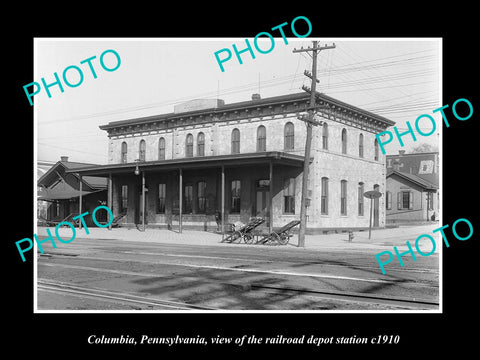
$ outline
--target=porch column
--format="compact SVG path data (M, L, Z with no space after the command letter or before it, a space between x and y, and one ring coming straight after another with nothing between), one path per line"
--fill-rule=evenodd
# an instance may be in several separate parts
M272 203L273 181L273 163L271 159L270 158L269 165L269 197L268 201L269 221L269 233L272 233L273 227L273 222Z
M112 205L113 207L113 196L112 179L112 175L113 174L109 173L108 182L108 189L107 206L112 210L112 214L113 212ZM112 223L113 219L112 218L107 229L111 230L112 228Z
M181 167L179 170L179 233L182 233L182 201L183 183L183 175Z
M222 164L221 171L221 223L222 237L224 233L225 215L225 172L224 167Z
M82 214L82 182L82 178L81 174L77 174L79 175L79 193L80 191L79 198L79 215ZM83 228L82 227L82 223L83 222L79 221L79 229Z
M141 203L142 211L142 230L145 231L145 202L146 204L145 197L145 171L142 171L142 205Z

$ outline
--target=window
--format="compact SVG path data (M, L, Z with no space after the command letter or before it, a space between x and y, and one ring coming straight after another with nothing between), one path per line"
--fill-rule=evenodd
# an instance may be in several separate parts
M204 156L205 154L205 136L203 132L199 132L197 136L197 156Z
M285 150L293 150L294 148L294 127L293 123L289 122L285 124L284 133L284 146Z
M379 147L377 139L375 137L374 144L374 160L377 161L379 160Z
M266 151L266 130L265 126L261 125L257 128L257 152L261 152Z
M145 140L142 139L140 142L139 147L139 160L141 161L145 161L146 159L146 145Z
M361 181L358 185L358 214L359 216L363 216L364 214L364 195L363 197L364 189L364 183L362 182Z
M413 208L413 192L409 191L402 191L397 194L397 208L398 210L407 209L412 210Z
M185 151L186 157L193 157L193 135L191 134L187 134L186 141L186 153Z
M233 213L240 213L240 200L241 188L241 184L240 180L232 180L231 183L231 207L230 212Z
M199 181L197 184L197 213L205 213L206 211L206 182L204 181Z
M192 213L193 192L193 185L189 184L186 184L184 188L184 213Z
M340 209L341 211L341 215L347 215L347 182L346 180L342 180L341 183L341 205Z
M231 148L232 154L236 154L240 153L240 131L236 128L232 130L231 139Z
M54 217L56 217L60 216L60 202L56 201L55 203L54 210Z
M322 127L322 148L326 150L328 149L328 124L325 122Z
M121 149L121 163L127 163L127 144L126 142L122 142Z
M161 214L165 213L165 208L166 188L166 184L164 183L159 183L158 186L157 208L157 213L161 213Z
M392 195L390 191L386 191L386 208L387 210L391 210L392 208Z
M364 138L363 134L360 134L359 137L359 157L363 158L364 156Z
M342 152L343 154L347 154L347 133L346 129L343 129L341 135L342 148Z
M321 214L326 215L328 214L328 178L324 177L322 177L321 182Z
M159 140L158 157L159 160L165 160L165 140L162 136Z
M128 185L122 185L121 188L121 207L120 211L122 214L126 214L127 213L128 205Z
M284 191L283 189L284 197L284 213L294 214L295 212L295 179L293 178L289 178L284 180Z

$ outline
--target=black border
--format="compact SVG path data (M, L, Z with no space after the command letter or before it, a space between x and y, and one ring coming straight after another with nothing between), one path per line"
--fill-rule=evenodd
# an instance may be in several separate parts
M476 53L474 8L457 2L447 9L440 5L423 10L405 3L374 5L345 3L337 5L303 3L298 10L291 4L264 5L265 12L244 3L212 5L198 4L196 9L186 3L179 9L159 4L139 4L127 9L123 3L109 4L109 9L101 12L97 5L67 6L62 9L35 4L17 14L11 23L17 25L6 31L8 54L3 57L7 80L5 108L9 110L5 119L4 162L4 187L7 198L4 202L4 227L8 230L4 245L7 266L3 272L7 280L4 290L7 339L3 342L10 349L23 352L27 346L34 351L33 356L47 355L54 357L82 354L150 353L160 357L179 356L185 352L194 352L197 357L214 350L240 354L257 352L259 347L206 347L178 346L170 348L150 346L138 347L89 345L86 340L90 334L172 336L176 334L207 337L219 335L235 337L253 333L257 336L297 336L313 334L317 336L352 336L401 335L399 345L377 346L325 346L319 347L277 346L261 347L262 352L296 355L301 351L318 355L328 353L338 355L344 351L353 351L356 355L371 354L417 356L424 354L429 355L449 349L466 351L475 345L475 324L468 321L476 312L475 258L478 247L478 216L474 208L477 192L476 185L475 138L479 111L478 93L473 91L478 74L478 57ZM247 38L301 15L308 17L313 25L312 37L443 37L443 55L444 104L451 104L459 98L467 98L474 106L474 116L467 121L450 121L450 128L443 128L443 198L444 224L451 224L459 218L469 218L475 230L472 238L464 242L453 240L449 249L443 248L444 276L444 314L33 314L33 259L30 253L22 264L14 242L33 235L33 168L33 110L26 101L22 86L33 81L33 37L236 37Z

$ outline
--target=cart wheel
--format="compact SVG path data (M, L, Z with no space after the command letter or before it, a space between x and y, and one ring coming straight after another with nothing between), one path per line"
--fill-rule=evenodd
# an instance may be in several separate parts
M253 235L251 234L244 234L243 237L244 242L247 244L252 244L254 239Z
M232 234L232 238L231 242L233 242L237 240L242 238L243 237L241 232L240 231L236 231Z
M290 237L288 233L287 234L277 235L278 236L277 240L280 245L286 245L289 241L289 239Z
M271 245L276 245L280 244L281 238L280 240L280 236L276 233L271 233L268 239L268 244Z

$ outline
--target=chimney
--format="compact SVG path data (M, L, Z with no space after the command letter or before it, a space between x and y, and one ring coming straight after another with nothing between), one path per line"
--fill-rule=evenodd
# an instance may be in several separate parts
M68 162L68 156L61 156L61 161L64 162Z
M261 98L260 94L256 93L252 94L252 101L256 101L261 99Z
M403 156L405 154L405 150L399 150L399 155Z

